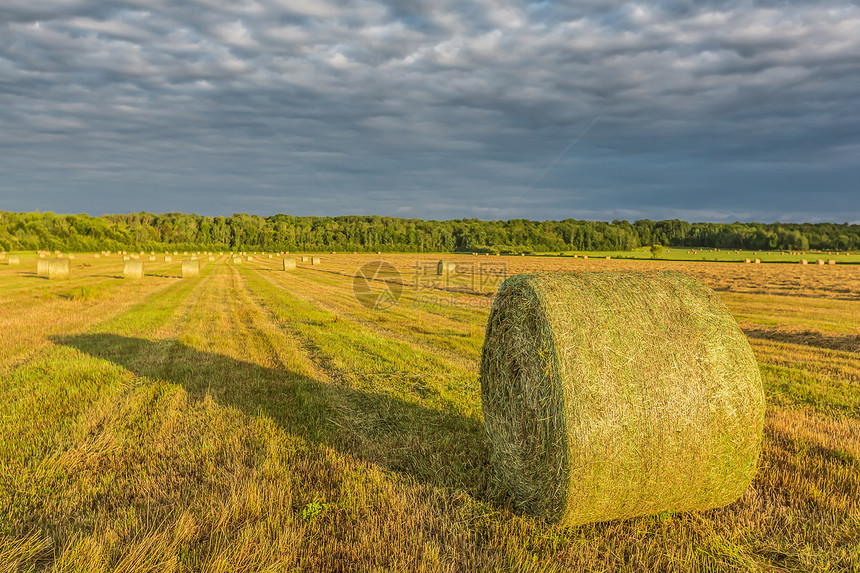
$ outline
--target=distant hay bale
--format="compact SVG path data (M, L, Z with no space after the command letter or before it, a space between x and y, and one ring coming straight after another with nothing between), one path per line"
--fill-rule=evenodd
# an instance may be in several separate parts
M456 263L452 261L448 261L440 260L437 264L437 275L442 275L456 272Z
M209 254L211 255L208 256L208 261L210 261L210 262L215 260L215 259L214 255Z
M283 259L283 270L285 271L292 270L296 269L296 262L295 258L287 258Z
M174 256L178 256L178 251L173 251L172 255Z
M605 260L611 260L611 256L607 256L606 255Z
M751 263L751 259L747 258L744 261L744 263Z
M49 260L48 277L52 280L70 279L70 263L69 259L54 259Z
M10 266L15 266L20 264L20 256L18 255L8 255L7 258L7 264Z
M123 278L134 279L143 279L143 261L128 261L124 263L123 274Z
M826 262L822 259L818 259L816 262L817 265L824 265L825 263Z
M274 255L270 254L266 256L268 257L267 258L271 259L274 257L272 256Z
M805 259L801 259L800 264L803 265L807 265L808 263L809 262Z
M318 257L312 257L311 260L311 264L314 265L320 265L321 263L321 259Z
M164 262L172 262L173 259L171 255L165 255L164 258Z
M50 261L47 259L39 259L37 262L37 276L47 277L49 273L49 267Z
M829 259L828 261L828 265L835 265L836 263L837 262L833 259Z
M586 260L588 260L589 256L588 258L588 255L583 255L583 259Z
M759 264L761 263L761 259L757 258L754 261L755 264Z
M123 255L123 259L124 261L128 261L132 259L131 258L129 255Z
M94 258L98 259L99 257L100 259L100 254L94 254Z
M149 262L155 262L156 260L156 256L154 255L150 255L148 258Z
M755 474L761 446L765 401L758 365L746 337L716 294L699 280L676 272L603 272L595 273L549 273L518 275L507 279L499 289L489 317L480 371L483 414L491 461L498 484L508 491L518 508L551 520L576 525L671 511L705 510L730 504L744 492Z
M181 274L182 278L199 277L199 261L195 260L183 260L181 267Z
M301 258L301 262L305 263L310 261L310 257L306 256L302 256Z
M235 256L232 258L232 262L235 264L241 264L242 262L242 257L240 256Z
M252 256L251 257L250 255L245 257L247 261L251 261L254 260Z

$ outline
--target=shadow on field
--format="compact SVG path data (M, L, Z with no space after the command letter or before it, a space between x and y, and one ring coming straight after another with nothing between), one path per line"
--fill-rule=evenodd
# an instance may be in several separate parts
M119 365L137 375L181 385L193 400L202 400L208 393L219 404L236 408L251 416L262 414L270 418L286 431L388 469L410 475L427 484L464 491L475 497L490 501L489 464L485 435L481 421L452 412L428 408L392 397L327 383L284 369L273 369L214 353L197 350L177 340L154 341L111 334L84 334L52 337L53 341Z

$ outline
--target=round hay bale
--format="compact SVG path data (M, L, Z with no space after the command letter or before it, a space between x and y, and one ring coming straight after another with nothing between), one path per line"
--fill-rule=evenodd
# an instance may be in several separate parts
M747 258L744 261L744 263L751 263L751 259Z
M242 262L242 257L240 256L234 256L232 259L233 263L236 264L241 264Z
M754 261L755 264L761 264L761 260L760 258L756 258Z
M283 261L283 269L284 271L295 270L296 268L296 262L295 258L284 258Z
M449 273L456 273L456 263L452 261L448 261L440 260L437 265L437 275L443 275Z
M828 265L835 265L836 263L837 262L833 259L829 259L828 261Z
M808 265L808 261L805 259L801 259L800 262L801 265Z
M199 260L183 260L181 266L181 274L182 278L199 277Z
M64 279L70 279L70 263L69 259L53 259L49 260L48 275L49 279L53 280Z
M143 279L143 261L127 261L124 263L123 274L124 278L131 279Z
M822 259L818 259L816 262L817 265L824 265L825 263L826 262Z
M49 273L49 267L50 261L47 259L39 259L37 262L37 276L43 277L47 277Z
M173 260L171 255L165 255L164 258L164 262L172 262L172 260Z
M301 262L304 263L306 263L310 261L310 257L306 256L302 256L301 258Z
M8 255L7 259L7 263L9 266L13 266L21 264L20 263L20 256L18 255Z
M317 257L312 257L311 260L311 264L314 265L320 265L321 263L321 259Z
M697 279L675 272L601 272L593 273L525 274L509 278L500 287L489 317L481 364L482 406L491 459L499 485L510 493L518 508L571 526L666 511L702 510L726 505L741 496L755 474L761 443L765 402L758 366L747 339L716 294Z

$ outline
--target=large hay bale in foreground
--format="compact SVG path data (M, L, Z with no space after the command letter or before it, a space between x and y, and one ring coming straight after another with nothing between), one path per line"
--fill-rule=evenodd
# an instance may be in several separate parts
M181 274L182 278L197 277L199 276L199 261L195 260L183 260L181 266Z
M46 259L39 259L37 262L37 276L43 276L45 277L49 275L49 270L50 260Z
M284 258L283 261L283 270L286 271L291 270L295 270L297 265L296 266L296 262L295 258Z
M69 259L53 259L49 260L48 275L49 279L53 280L62 279L70 279L70 263Z
M440 260L437 264L437 275L442 275L456 272L456 263L452 261L448 261Z
M730 504L744 492L754 475L760 450L765 402L758 366L745 335L714 292L698 280L676 272L603 272L597 273L516 275L501 284L489 318L481 363L482 405L492 464L499 482L522 510L572 525L671 511L702 510Z
M143 279L143 261L127 261L124 263L123 274L124 278L135 279Z

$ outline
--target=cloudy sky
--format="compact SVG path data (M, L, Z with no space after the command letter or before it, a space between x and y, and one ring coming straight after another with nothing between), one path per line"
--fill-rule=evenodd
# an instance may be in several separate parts
M519 2L503 0L126 0L1 0L0 5L0 209L100 214L132 211L322 215L375 214L426 218L649 219L680 218L699 221L860 221L860 4L849 0L687 1L620 2L605 0Z

